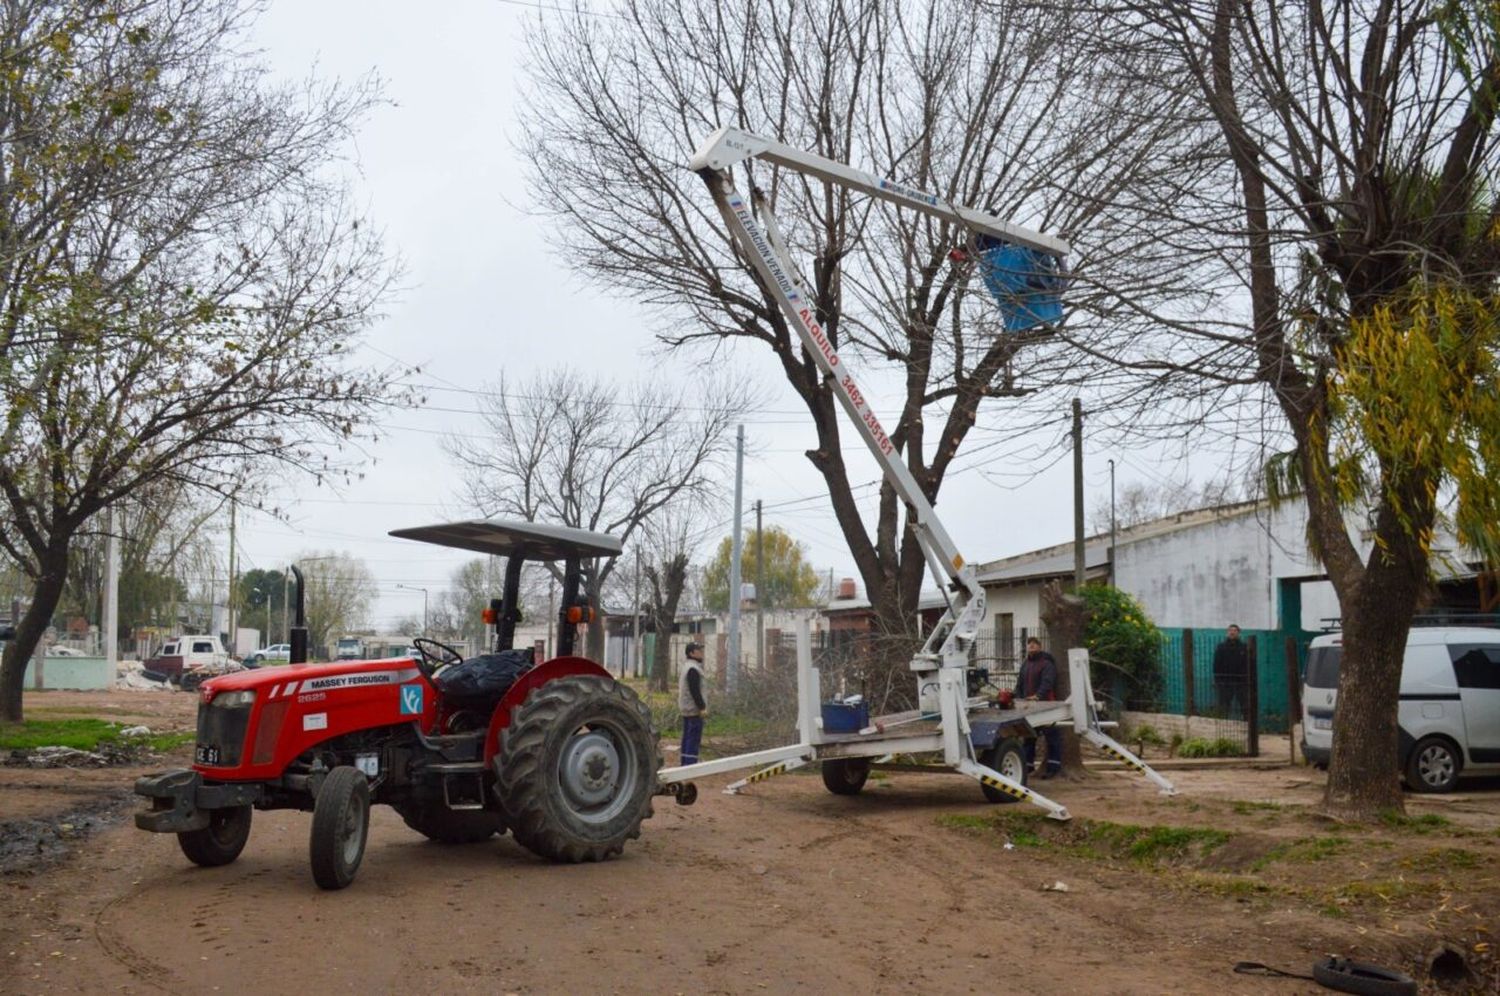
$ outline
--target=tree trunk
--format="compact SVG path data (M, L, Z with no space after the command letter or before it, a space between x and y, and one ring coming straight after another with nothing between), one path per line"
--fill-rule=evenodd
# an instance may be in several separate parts
M0 721L20 723L23 719L22 699L26 668L49 626L66 584L67 547L65 542L60 547L48 550L40 562L41 573L34 590L32 601L16 627L15 637L6 644L0 667Z
M1351 592L1340 591L1343 649L1328 778L1323 803L1330 815L1369 822L1388 810L1404 811L1399 768L1400 736L1397 718L1401 677L1410 623L1424 587L1424 562L1415 543L1401 530L1394 538L1385 533L1392 515L1383 511L1377 524L1376 551Z
M651 674L651 686L660 691L669 690L671 641L670 637L681 596L686 586L688 563L687 555L679 553L668 560L661 571L649 567L647 571L651 586L650 607L656 637Z
M1056 694L1059 701L1065 701L1072 693L1067 653L1070 648L1086 647L1085 637L1088 615L1085 605L1080 596L1063 591L1060 583L1053 581L1044 586L1042 594L1042 620L1047 629L1048 649L1057 660ZM1064 777L1076 778L1085 776L1079 738L1072 729L1065 729L1062 739L1062 773Z

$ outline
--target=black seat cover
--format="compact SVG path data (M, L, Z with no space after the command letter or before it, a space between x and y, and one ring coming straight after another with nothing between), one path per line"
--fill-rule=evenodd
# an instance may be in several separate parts
M523 648L478 655L442 669L432 678L441 695L453 705L491 710L516 680L533 666L533 649Z

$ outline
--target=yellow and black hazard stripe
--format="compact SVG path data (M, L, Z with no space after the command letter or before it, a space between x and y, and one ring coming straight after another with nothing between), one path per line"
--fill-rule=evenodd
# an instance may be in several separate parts
M979 779L982 784L998 790L1019 800L1028 799L1031 795L1030 791L1023 788L1018 788L987 775L980 775Z
M746 784L756 783L785 772L789 769L789 762L783 762L753 774L745 779Z
M1105 753L1118 760L1123 762L1139 771L1146 771L1146 766L1144 763L1130 755L1108 744L1097 744Z

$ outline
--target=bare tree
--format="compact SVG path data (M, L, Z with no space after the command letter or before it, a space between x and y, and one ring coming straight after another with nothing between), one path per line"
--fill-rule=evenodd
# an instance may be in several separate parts
M1160 316L1176 345L1162 350L1162 337L1093 344L1145 378L1137 414L1144 432L1170 418L1198 421L1194 444L1215 433L1252 446L1273 497L1303 496L1309 511L1309 542L1338 594L1344 626L1339 705L1325 806L1335 814L1363 818L1403 805L1397 777L1399 681L1410 620L1429 583L1433 531L1446 511L1463 540L1493 562L1500 549L1500 496L1494 484L1500 426L1494 358L1500 346L1495 295L1500 276L1497 125L1500 30L1492 8L1427 0L1336 0L1316 5L1240 0L1172 0L1097 7L1088 44L1103 65L1121 50L1150 52L1163 71L1137 80L1142 91L1167 89L1182 96L1184 144L1162 158L1187 170L1176 198L1152 202L1155 191L1124 188L1110 194L1132 214L1156 210L1163 245L1208 275L1202 306Z
M302 554L294 561L302 565L305 583L305 612L310 648L328 649L339 636L361 629L367 625L370 609L377 594L374 577L363 560L344 553L314 553Z
M814 420L818 444L806 454L824 478L836 517L885 631L905 634L911 627L926 564L894 490L882 484L875 516L866 518L843 451L848 444L832 394L769 294L736 253L700 182L683 168L696 144L721 124L737 125L1076 241L1078 271L1097 275L1077 284L1078 313L1125 328L1139 321L1142 304L1165 300L1185 277L1154 254L1131 251L1150 240L1145 219L1100 218L1101 194L1128 182L1160 189L1180 182L1159 172L1149 150L1170 136L1172 116L1151 103L1175 97L1127 92L1068 42L1072 15L1004 3L993 11L955 3L908 4L892 0L789 0L735 5L626 0L606 23L585 13L539 18L530 34L532 89L522 107L535 204L554 214L560 255L587 276L663 309L669 323L658 337L672 347L733 345L767 350ZM1113 378L1045 331L1006 336L984 293L969 285L974 264L951 252L970 243L970 233L752 162L738 167L778 205L790 247L810 263L806 284L831 344L875 365L870 381L897 398L887 434L933 502L965 448L985 460L1000 460L1005 446L1066 410L1066 395ZM980 417L996 398L1011 398L1004 424Z
M1130 482L1119 488L1112 499L1109 493L1096 494L1089 508L1089 520L1094 533L1108 533L1112 521L1120 529L1197 509L1226 505L1243 499L1244 492L1235 478L1223 478L1198 484L1186 479L1181 484L1141 482Z
M628 545L650 520L720 490L728 428L746 406L744 391L718 382L698 383L687 398L658 383L645 383L631 390L559 370L517 388L504 379L481 402L485 427L482 445L464 437L448 441L449 452L464 470L469 502L486 516L510 516L609 533ZM592 605L600 610L618 558L596 558L585 564L585 589ZM598 612L588 631L587 654L600 661L604 651L603 616Z
M388 378L347 363L348 348L370 319L392 275L377 235L351 211L342 186L328 178L338 151L376 95L370 86L273 87L243 44L247 5L234 0L140 0L127 4L71 0L18 0L0 9L0 142L6 150L0 187L0 382L6 420L0 428L0 548L33 579L32 598L0 665L0 719L20 719L23 668L63 592L71 540L101 511L155 480L227 495L241 489L250 464L279 461L323 475L341 469L324 448L349 441L388 392Z

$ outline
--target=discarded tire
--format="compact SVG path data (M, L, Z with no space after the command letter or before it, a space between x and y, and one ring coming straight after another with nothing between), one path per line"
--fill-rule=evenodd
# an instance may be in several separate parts
M408 827L433 841L444 844L465 844L481 842L505 830L504 823L499 814L483 810L457 811L433 806L420 809L402 808L399 813Z
M178 832L177 837L181 851L194 863L208 868L226 865L236 860L247 842L252 822L252 807L245 805L209 811L209 826L201 830Z
M626 841L638 837L642 821L652 815L652 797L661 760L649 712L630 688L603 676L586 675L551 680L531 692L502 734L500 756L496 759L497 787L512 835L518 843L540 856L563 862L599 861L620 853Z
M870 774L870 761L866 758L840 758L822 762L821 771L824 784L830 792L840 795L854 795L860 793Z
M1313 967L1313 977L1319 984L1336 991L1367 996L1416 996L1419 990L1415 980L1404 974L1373 964L1330 956L1315 963Z
M360 866L368 837L370 793L366 776L356 768L346 765L333 768L326 777L316 797L309 844L311 868L314 880L319 887L330 890L342 889L352 882Z
M985 754L983 764L1016 783L1026 785L1028 776L1024 753L1024 746L1020 740L1013 738L999 739ZM981 783L981 789L986 800L992 803L1005 804L1016 802L1020 799L1003 788Z

